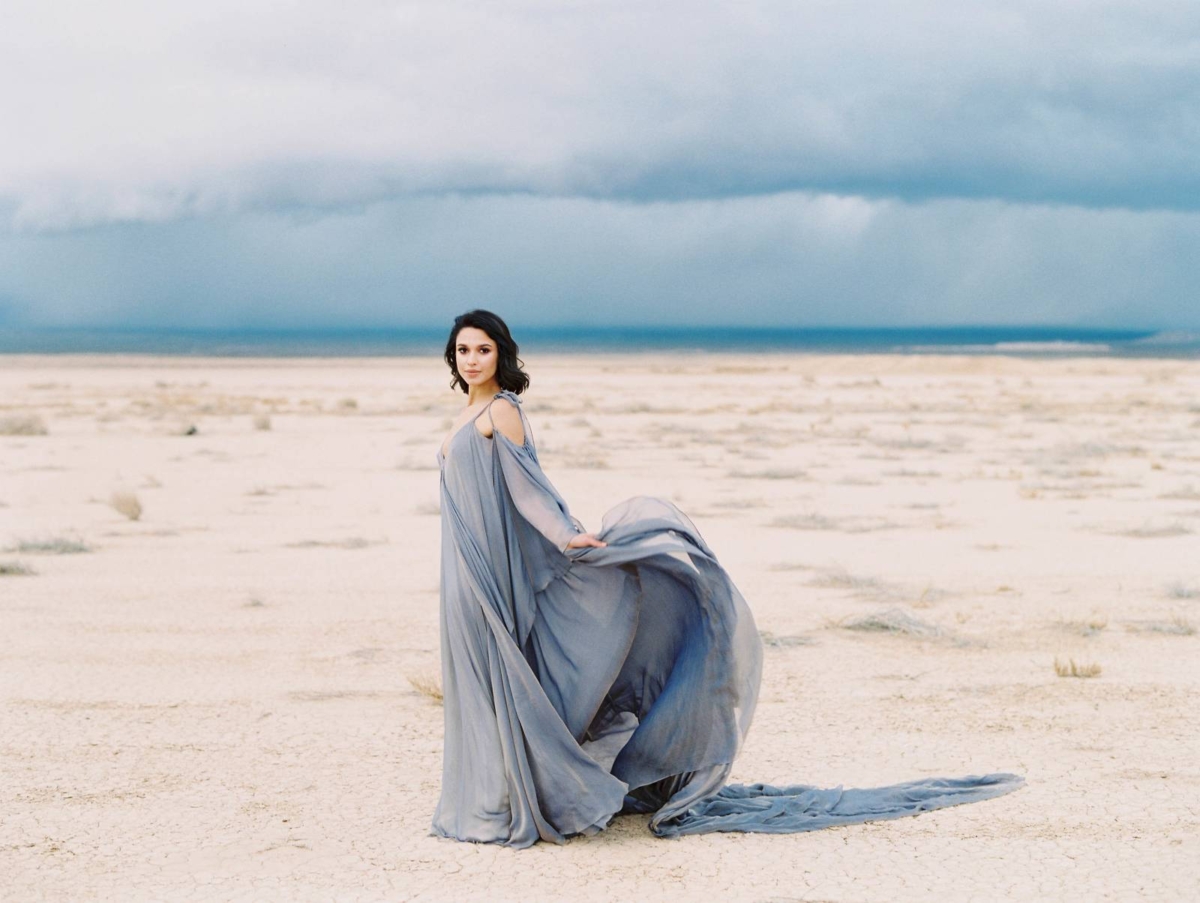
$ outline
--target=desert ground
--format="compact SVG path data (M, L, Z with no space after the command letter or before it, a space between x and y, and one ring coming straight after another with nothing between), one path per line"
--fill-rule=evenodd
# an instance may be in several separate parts
M1025 775L1027 786L1002 798L890 821L792 835L714 834L665 841L648 833L645 816L622 816L600 835L520 850L443 840L428 834L440 784L442 722L438 685L439 444L463 402L439 359L212 359L124 356L4 356L0 370L0 900L760 900L764 901L1193 900L1200 888L1200 361L981 357L666 354L562 355L523 354L533 381L524 403L545 470L590 530L616 502L641 493L669 498L689 514L749 602L766 644L761 704L730 780L854 787L1005 770Z

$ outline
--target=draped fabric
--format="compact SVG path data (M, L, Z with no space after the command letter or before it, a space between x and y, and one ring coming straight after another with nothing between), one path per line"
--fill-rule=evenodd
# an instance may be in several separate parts
M486 438L473 420L454 433L441 463L441 567L440 624L445 731L441 795L432 822L433 835L519 847L597 833L619 813L651 813L649 829L660 836L723 831L789 832L898 816L999 795L1020 786L1022 779L1010 774L925 779L888 787L854 790L724 783L753 719L761 676L763 648L753 617L742 596L688 517L667 500L643 496L628 499L606 513L597 534L607 547L566 548L582 527L544 474L518 396L503 390L491 404L514 404L524 425L524 442L518 445L498 430Z

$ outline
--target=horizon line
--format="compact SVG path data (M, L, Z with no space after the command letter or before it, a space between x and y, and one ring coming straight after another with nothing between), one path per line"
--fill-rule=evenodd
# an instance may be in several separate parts
M763 324L719 322L686 325L625 323L617 324L544 323L519 324L521 331L636 332L686 333L711 331L715 329L751 332L925 332L974 330L979 331L1019 331L1034 332L1063 331L1128 335L1170 332L1188 333L1200 327L1183 325L1163 326L1156 325L1114 326L1071 323L926 323L902 325L890 324L849 325L845 324ZM200 326L184 325L62 324L0 323L0 330L14 330L56 332L69 331L118 332L155 334L174 333L197 334L347 334L415 332L445 332L446 325L411 324L405 325L315 325L293 326L259 325Z

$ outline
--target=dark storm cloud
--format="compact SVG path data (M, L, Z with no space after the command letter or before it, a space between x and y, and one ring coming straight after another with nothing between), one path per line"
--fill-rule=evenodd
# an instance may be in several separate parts
M1193 290L1198 274L1195 256L1181 252L1200 243L1200 217L1174 213L1017 205L993 201L941 201L919 204L802 194L724 200L638 204L522 195L411 199L318 218L266 213L11 236L0 244L0 263L23 260L19 270L0 265L0 295L33 299L38 322L206 327L439 325L464 308L486 304L525 323L772 324L1048 323L1146 327L1200 326Z

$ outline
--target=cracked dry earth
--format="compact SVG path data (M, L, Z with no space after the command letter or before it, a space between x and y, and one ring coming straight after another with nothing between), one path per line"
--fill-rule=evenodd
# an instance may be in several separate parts
M691 515L746 597L767 640L762 702L732 780L855 786L994 771L1023 773L1027 787L1002 798L891 821L786 836L718 834L663 841L647 833L645 816L619 817L602 835L521 851L441 840L426 833L439 790L442 716L438 701L437 448L460 404L436 360L210 360L121 357L6 357L0 372L0 462L0 895L3 900L614 900L640 898L786 901L1193 900L1200 888L1200 362L1095 359L1031 360L985 357L655 355L570 358L528 354L534 384L525 401L546 470L589 528L615 503L636 493L667 496ZM117 489L135 493L143 513L131 521L109 502ZM1100 666L1097 677L1058 676L1058 665ZM38 417L46 434L23 435L11 425Z

